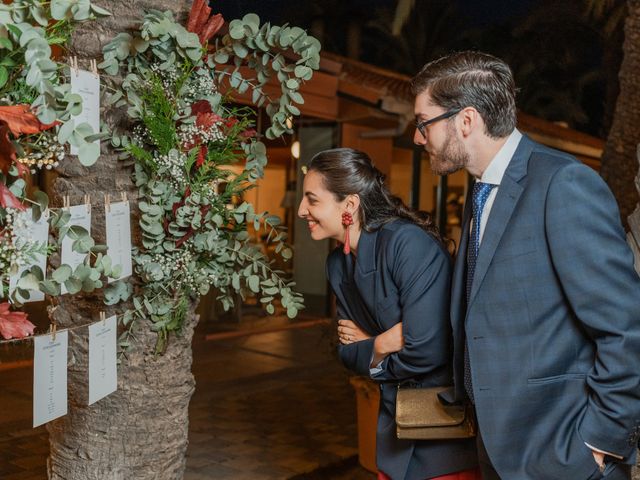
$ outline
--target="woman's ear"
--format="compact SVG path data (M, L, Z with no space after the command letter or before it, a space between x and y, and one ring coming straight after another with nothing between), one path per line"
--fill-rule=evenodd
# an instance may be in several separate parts
M360 199L358 194L352 194L347 196L345 200L345 210L349 213L355 218L359 209L360 205Z

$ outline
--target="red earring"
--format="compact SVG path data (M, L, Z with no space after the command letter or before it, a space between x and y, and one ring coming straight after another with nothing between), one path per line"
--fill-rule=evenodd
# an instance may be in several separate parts
M349 232L349 228L354 222L351 214L347 212L342 214L342 223L345 228L345 232L343 249L343 253L346 255L350 254L350 245Z

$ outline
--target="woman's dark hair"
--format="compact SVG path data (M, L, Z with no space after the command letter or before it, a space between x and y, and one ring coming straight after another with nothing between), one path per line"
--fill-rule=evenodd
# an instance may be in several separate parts
M357 194L361 200L358 215L362 229L369 232L384 224L397 219L405 219L417 225L435 237L438 241L443 242L440 234L430 215L426 212L412 210L404 204L400 198L391 194L384 181L385 177L374 165L366 153L348 148L337 148L320 152L313 157L308 165L308 170L317 172L321 174L325 188L333 194L338 201L343 201L348 195Z

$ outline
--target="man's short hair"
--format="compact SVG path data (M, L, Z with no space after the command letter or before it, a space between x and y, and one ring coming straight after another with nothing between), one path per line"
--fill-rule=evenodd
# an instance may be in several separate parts
M515 85L511 69L502 59L481 52L465 51L446 56L426 64L412 80L411 84L414 95L428 91L433 103L447 110L458 108L474 107L480 114L485 124L487 135L493 138L501 138L509 135L516 126Z

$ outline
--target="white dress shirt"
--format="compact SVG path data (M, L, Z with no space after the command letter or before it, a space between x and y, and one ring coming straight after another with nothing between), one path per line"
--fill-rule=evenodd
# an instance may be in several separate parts
M493 158L481 177L478 181L489 184L496 185L490 192L483 209L480 221L480 235L479 239L481 244L486 225L501 182L505 172L522 138L522 134L515 128L501 148Z

